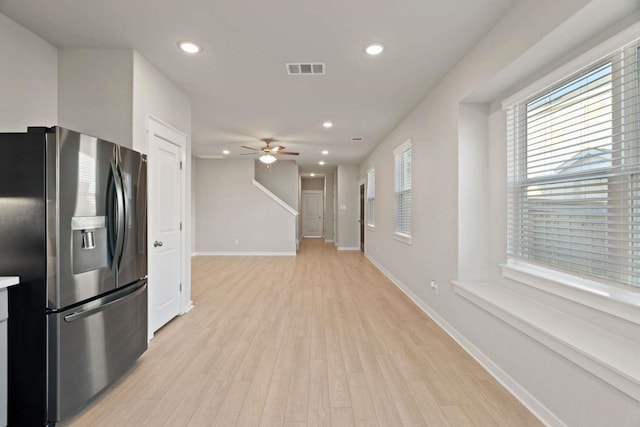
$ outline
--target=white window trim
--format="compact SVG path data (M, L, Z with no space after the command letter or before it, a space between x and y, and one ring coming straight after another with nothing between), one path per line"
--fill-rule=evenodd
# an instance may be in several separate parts
M632 290L600 282L536 265L518 260L510 260L507 264L500 265L503 277L513 280L568 300L573 301L608 314L640 325L640 293Z
M610 332L597 325L575 317L562 311L544 304L523 293L515 292L510 288L487 283L453 281L454 289L457 294L502 320L521 332L561 355L587 371L640 402L640 369L637 363L637 356L640 351L640 346L637 342Z
M410 138L403 143L397 147L393 150L393 155L396 156L400 154L406 150L412 147L412 139Z
M412 245L412 236L402 233L398 232L394 232L394 236L393 236L395 240L402 242L409 245Z
M405 151L410 148L412 149L412 138L409 138L403 143L397 147L393 150L394 160L394 211L395 209L395 176L397 172L395 169L395 158L399 155ZM396 231L395 232L396 223L396 219L394 216L394 239L409 245L412 245L412 235ZM411 195L413 198L413 192L411 189ZM413 209L413 200L412 202L412 211ZM412 163L413 161L413 155L412 157ZM413 181L411 186L413 187ZM411 218L413 223L413 216L412 218Z
M367 208L366 213L367 211L366 225L369 230L374 231L375 229L375 202L376 198L375 191L375 168L372 167L367 170L367 181L366 179L367 192L366 196ZM373 198L370 200L368 196L370 183L369 178L371 173L373 173L374 191ZM370 220L371 219L369 216L370 208L369 203L373 203L374 219L372 223Z
M524 286L512 286L475 282L453 281L455 292L480 307L591 373L637 400L640 401L640 368L637 363L637 355L640 351L639 343L604 328L585 314L565 313L554 302L539 300L531 290L536 289L560 298L598 311L636 325L640 324L640 291L629 287L581 277L576 273L572 274L562 272L520 260L511 259L501 265L503 277ZM502 104L505 109L520 101L529 97L598 61L612 52L636 40L640 32L640 23L637 23L505 100Z
M632 25L623 31L596 46L583 54L577 57L538 80L503 100L501 104L503 109L509 108L524 99L528 99L546 88L550 87L562 81L568 77L592 65L610 55L613 51L637 40L640 33L640 22Z
M520 260L517 263L510 259L507 264L502 265L503 276L517 281L526 285L541 289L574 302L594 308L617 317L621 317L637 323L635 319L640 318L640 290L627 289L620 286L608 284L605 280L597 281L580 277L577 273L571 274L545 268ZM515 104L559 82L610 55L614 51L638 39L640 32L640 23L636 23L609 39L603 42L542 78L505 99L502 103L503 110L509 108Z

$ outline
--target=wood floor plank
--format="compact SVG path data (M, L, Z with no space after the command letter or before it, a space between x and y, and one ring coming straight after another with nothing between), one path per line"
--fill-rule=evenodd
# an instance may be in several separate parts
M128 374L71 419L58 423L63 427L106 427L246 425L305 427L322 425L343 426L508 426L539 427L539 421L511 395L359 252L342 252L318 239L304 239L297 257L193 257L192 262L192 297L196 307L185 315L176 318L156 333L147 350Z
M352 409L348 407L342 407L338 408L331 408L331 423L332 427L355 427L355 422Z
M348 379L354 418L356 426L379 426L378 421L372 401L366 379L364 373L349 374Z
M251 383L236 425L241 426L255 426L259 425L264 408L277 358L277 349L266 348L263 353Z
M279 354L271 381L263 413L260 424L262 426L281 426L284 422L286 410L287 400L293 368L293 363L295 351L295 345L289 345L281 349Z
M420 412L414 399L410 389L406 382L395 365L391 356L386 354L377 354L376 356L381 372L388 387L401 419L404 426L416 426L425 424L425 421Z
M295 346L294 363L290 385L288 395L285 420L288 421L307 421L308 411L309 386L310 368L310 339L307 337L299 337Z
M322 359L311 359L310 373L309 402L307 423L309 427L322 426L331 426L331 414L329 398L329 391L326 361Z
M248 381L234 381L229 388L227 392L224 400L212 423L210 420L206 425L210 425L222 427L226 426L235 425L243 405L251 383Z

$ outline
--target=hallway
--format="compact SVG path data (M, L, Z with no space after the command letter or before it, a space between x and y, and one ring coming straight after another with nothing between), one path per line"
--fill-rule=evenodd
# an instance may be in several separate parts
M66 425L75 426L202 426L265 425L308 426L323 425L344 426L359 425L402 426L540 426L539 422L363 256L361 252L340 252L320 239L304 239L298 257L193 257L193 299L196 307L185 316L175 319L157 333L148 350L130 374Z

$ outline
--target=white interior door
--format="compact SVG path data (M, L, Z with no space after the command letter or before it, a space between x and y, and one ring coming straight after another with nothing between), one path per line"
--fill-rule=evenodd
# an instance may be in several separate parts
M150 122L149 135L149 235L149 332L150 336L167 322L180 313L181 303L181 236L182 172L181 167L182 149L178 141L172 140L180 136L172 132L164 132L160 123Z
M303 237L322 237L323 233L323 191L305 190L302 195L303 199L302 207L303 217Z

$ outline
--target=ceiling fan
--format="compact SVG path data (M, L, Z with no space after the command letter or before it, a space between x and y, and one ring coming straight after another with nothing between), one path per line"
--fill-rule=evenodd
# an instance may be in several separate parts
M278 141L271 138L265 138L261 139L266 145L260 148L256 148L245 146L240 147L251 150L256 151L255 153L245 153L241 155L260 155L259 160L266 164L271 164L277 160L276 156L283 155L300 155L296 152L283 151L286 147L278 145L276 146L271 146L270 144Z

